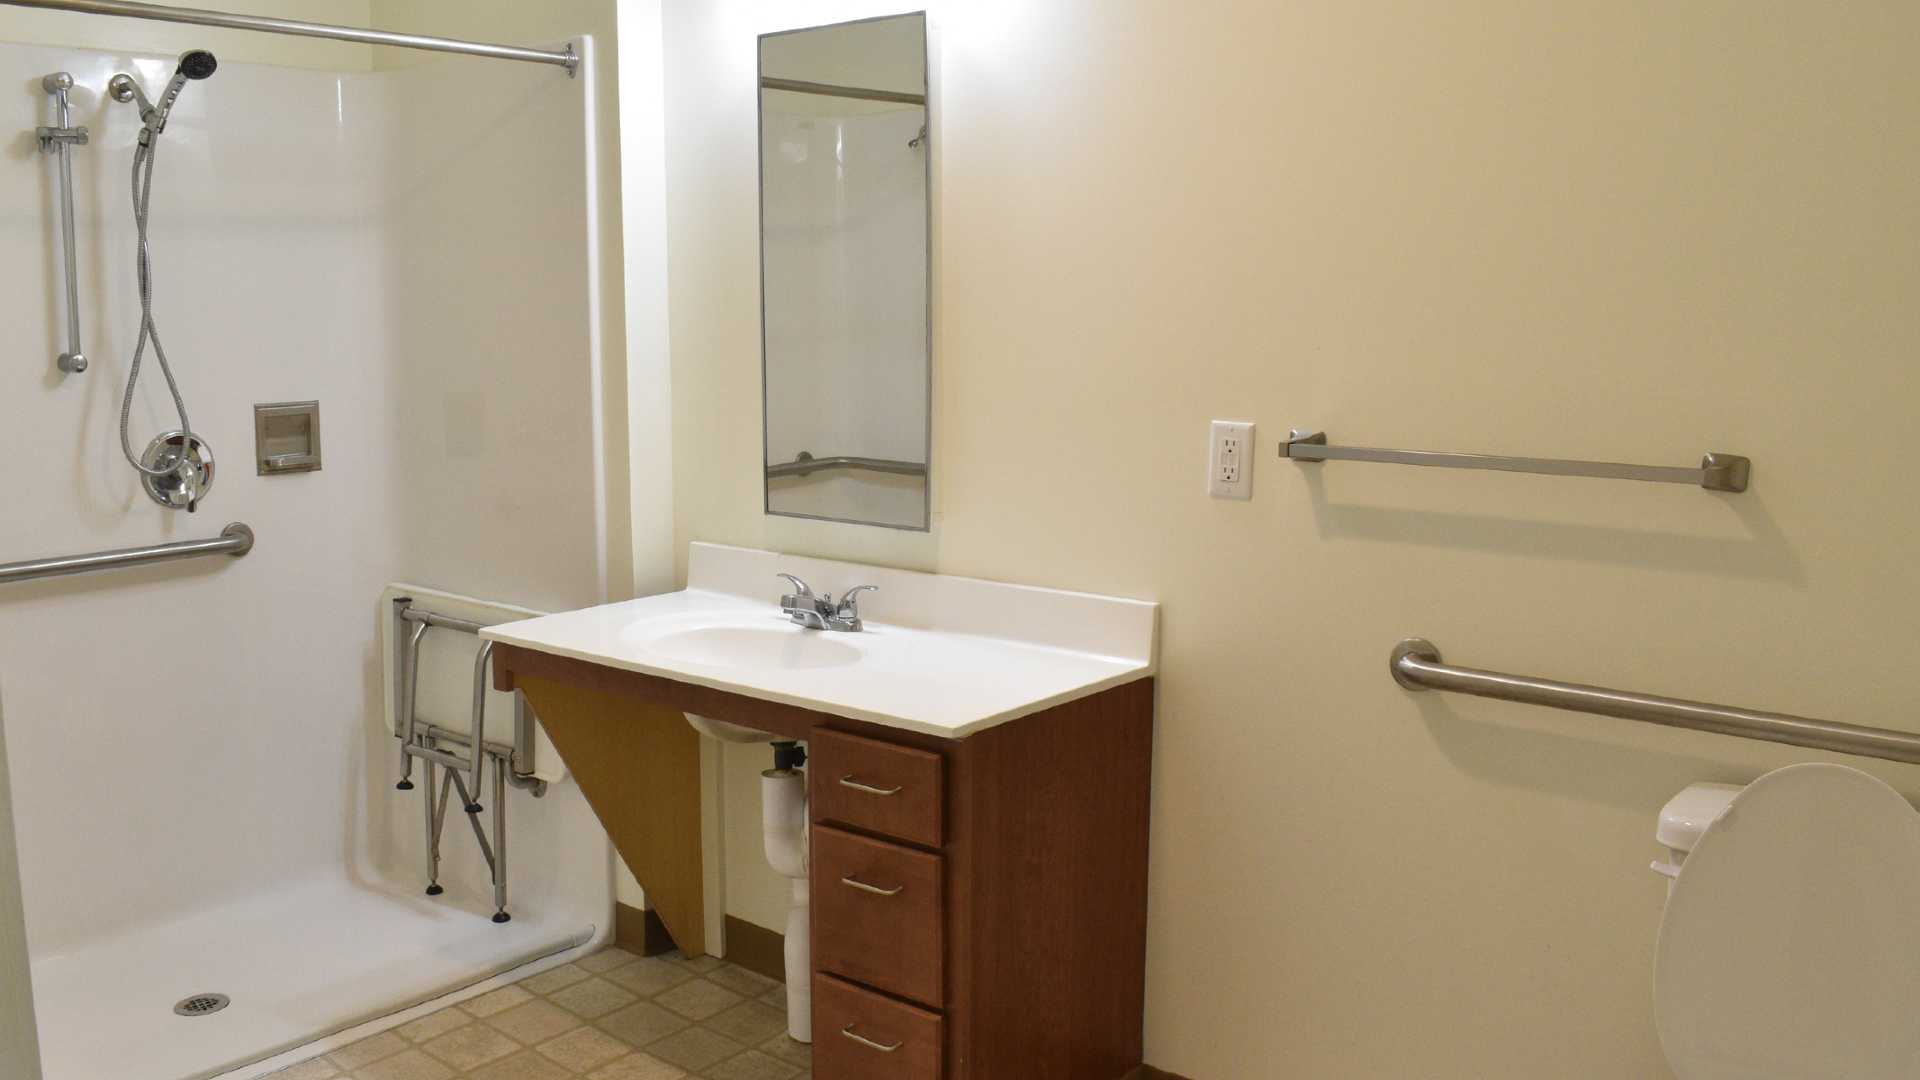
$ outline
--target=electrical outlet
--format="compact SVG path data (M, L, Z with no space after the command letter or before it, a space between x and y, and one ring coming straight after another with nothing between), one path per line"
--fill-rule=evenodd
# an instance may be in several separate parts
M1216 421L1211 423L1208 463L1208 491L1213 497L1245 500L1251 498L1254 423L1248 422Z

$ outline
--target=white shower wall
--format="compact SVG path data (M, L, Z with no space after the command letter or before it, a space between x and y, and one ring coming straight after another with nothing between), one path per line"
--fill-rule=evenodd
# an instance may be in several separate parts
M114 71L131 70L158 88L172 59L0 44L0 82L19 135L0 144L0 324L14 329L0 374L0 422L18 449L10 507L0 518L0 561L213 535L229 520L250 523L259 538L252 554L0 588L0 676L30 951L37 966L96 943L322 876L353 887L418 892L422 844L418 797L393 792L393 742L381 729L376 597L397 579L536 608L585 605L605 598L609 516L627 514L598 495L604 463L597 405L603 375L594 324L594 118L583 84L552 68L451 58L403 71L341 75L230 63L185 93L159 149L152 209L157 321L198 429L220 455L217 484L197 515L170 513L147 501L121 457L114 426L137 315L127 183L137 119L101 92ZM605 930L612 900L606 838L570 782L539 801L511 793L514 909ZM30 127L50 120L39 76L59 69L76 76L76 118L93 136L74 155L87 373L63 377L52 365L65 337L54 163L35 149ZM252 403L320 399L326 467L318 473L258 478L252 465ZM447 908L482 906L483 867L450 822ZM174 421L150 360L133 413L135 449Z

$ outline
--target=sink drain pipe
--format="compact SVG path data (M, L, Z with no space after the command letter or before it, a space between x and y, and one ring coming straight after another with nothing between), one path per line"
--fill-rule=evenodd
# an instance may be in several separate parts
M807 772L797 766L804 762L804 751L795 743L775 743L775 767L762 773L762 801L765 854L775 872L792 880L792 898L785 934L785 965L789 1036L798 1042L811 1043L811 1009L807 819Z

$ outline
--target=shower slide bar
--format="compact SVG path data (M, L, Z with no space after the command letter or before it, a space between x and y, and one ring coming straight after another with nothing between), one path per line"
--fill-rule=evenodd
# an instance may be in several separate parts
M868 471L911 476L925 476L928 468L924 463L899 460L844 455L838 456L816 457L807 451L801 451L794 461L767 465L766 473L767 478L781 478L789 476L806 476L817 471L844 469Z
M74 85L72 74L63 71L47 75L42 80L42 87L55 101L56 125L37 127L36 136L41 152L56 154L59 174L68 331L68 349L57 356L56 365L60 371L70 374L84 373L88 365L81 341L75 221L71 155L74 147L87 145L89 141L88 127L72 125L70 92Z
M1435 645L1421 638L1403 640L1391 653L1390 671L1397 684L1410 691L1439 690L1688 729L1911 764L1920 764L1920 735L1904 732L1603 688L1581 684L1446 665Z
M123 568L150 563L222 554L238 557L246 555L254 546L254 533L247 524L235 522L226 526L217 538L167 543L95 553L0 564L0 584Z
M1751 468L1749 458L1721 452L1706 453L1698 467L1656 466L1575 460L1339 446L1329 446L1324 432L1293 429L1279 447L1279 456L1303 462L1339 460L1627 480L1695 485L1708 490L1738 493L1747 491Z
M401 743L401 778L395 789L413 790L413 761L420 760L425 766L424 802L427 845L427 896L438 896L444 891L439 882L441 847L450 796L457 793L493 881L496 924L511 921L507 908L507 836L505 812L507 786L528 791L536 798L544 797L548 784L533 775L533 720L522 694L514 693L514 744L510 747L484 740L485 698L489 686L493 642L483 642L475 657L470 733L461 734L418 721L416 711L421 643L429 630L437 628L475 635L487 625L413 607L412 598L398 597L392 601L396 633L396 725ZM480 824L483 765L490 759L493 765L493 843ZM466 751L465 758L441 747L452 746ZM444 778L435 775L443 767Z
M0 0L3 5L142 19L424 50L563 66L571 78L577 74L579 58L571 42L559 52L402 33L348 27L261 16L235 14L202 9L178 8L119 0Z

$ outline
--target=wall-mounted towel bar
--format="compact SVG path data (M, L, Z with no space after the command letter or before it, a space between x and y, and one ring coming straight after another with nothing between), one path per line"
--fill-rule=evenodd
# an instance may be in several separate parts
M806 451L801 451L794 461L768 465L765 472L768 477L806 476L817 471L838 470L860 470L910 476L925 476L927 471L926 463L845 455L817 457Z
M1423 466L1631 480L1695 485L1713 491L1746 492L1751 468L1749 458L1721 452L1706 453L1698 467L1656 466L1575 460L1339 446L1327 445L1325 432L1293 429L1279 448L1280 457L1306 462L1337 460L1390 463Z
M1393 679L1407 690L1440 690L1823 750L1920 765L1920 735L1897 731L1623 691L1573 683L1445 665L1436 646L1423 639L1406 639L1395 648L1389 661Z
M217 538L168 543L94 553L0 564L0 584L129 567L148 563L222 554L238 557L247 554L254 545L254 534L246 524L236 522L228 525Z

